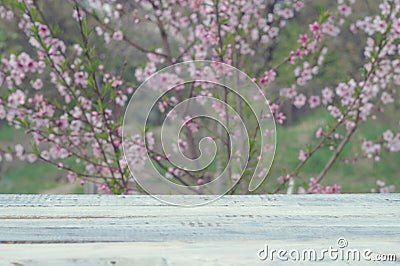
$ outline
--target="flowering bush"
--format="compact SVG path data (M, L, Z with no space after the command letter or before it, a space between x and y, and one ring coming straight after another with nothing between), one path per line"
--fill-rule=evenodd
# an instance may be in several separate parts
M191 172L168 162L169 154L162 153L159 147L159 124L172 108L185 99L197 96L213 96L225 103L230 103L241 117L249 117L249 108L240 97L222 88L212 90L207 83L181 84L175 75L163 75L160 84L175 84L174 90L160 98L156 107L152 110L146 130L140 135L123 138L123 113L130 97L140 85L160 69L180 62L205 59L231 65L245 72L258 84L269 101L274 120L279 125L284 125L291 110L304 112L315 109L328 112L331 117L315 134L311 143L299 151L297 166L280 174L278 185L268 192L292 192L304 166L322 149L330 150L330 157L304 187L299 188L298 193L338 193L342 190L338 184L325 187L320 183L335 163L350 163L352 159L340 160L343 150L363 124L389 109L398 102L397 88L400 84L400 0L382 0L376 13L358 19L353 17L354 0L338 0L337 4L321 10L307 27L298 31L297 42L285 57L276 59L273 52L282 44L281 34L294 18L301 15L305 5L304 1L218 0L148 0L127 2L112 0L72 0L61 5L69 5L73 30L60 27L51 17L45 1L31 0L1 0L0 16L4 23L14 23L27 42L23 51L2 52L0 79L1 90L0 107L0 119L32 136L34 141L31 149L16 143L0 153L0 160L10 161L15 158L32 163L39 159L65 170L70 181L95 182L99 190L106 193L126 193L143 192L131 178L130 167L139 172L148 166L148 160L152 160L162 175L176 183L194 187L195 193L204 193L202 185L213 180L231 158L241 160L242 154L230 154L231 148L224 131L215 124L187 116L182 117L183 138L171 148L180 150L191 159L199 157L197 143L207 131L224 151L205 170ZM316 91L308 91L306 87L330 66L325 60L329 53L336 53L328 48L342 33L349 31L355 39L363 40L363 53L360 71L345 77L336 85L325 85ZM241 176L230 176L235 184L229 193L248 193L247 186L255 171L261 176L268 174L270 164L257 168L259 157L263 150L273 150L271 146L258 144L262 134L273 136L275 132L258 132L257 124L250 118L244 122L253 127L248 139L249 155L246 161L247 167ZM378 162L384 149L393 152L400 152L400 134L389 128L381 132L381 137L361 141L359 156ZM227 109L221 104L215 103L210 108L229 123ZM191 72L192 77L210 77L209 69ZM393 187L388 188L380 181L378 185L380 192L393 191ZM253 96L255 102L264 100L261 94ZM282 76L288 85L282 87ZM120 62L112 61L118 55ZM135 56L128 59L132 50Z

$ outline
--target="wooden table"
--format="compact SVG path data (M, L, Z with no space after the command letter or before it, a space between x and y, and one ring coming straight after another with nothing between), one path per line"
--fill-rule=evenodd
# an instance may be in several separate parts
M149 196L76 195L0 195L0 265L176 265L286 265L291 264L278 258L262 260L263 250L267 245L269 249L299 250L312 249L320 250L331 247L340 249L337 242L340 237L347 245L343 249L371 250L373 254L396 255L397 262L380 262L381 265L400 264L400 194L344 194L342 195L278 195L226 196L213 203L198 207L176 207L167 205ZM366 261L339 261L327 257L321 263L332 265L365 265ZM192 196L170 196L180 197L183 202L190 202ZM197 196L206 202L207 196ZM307 261L302 261L299 265L308 265Z

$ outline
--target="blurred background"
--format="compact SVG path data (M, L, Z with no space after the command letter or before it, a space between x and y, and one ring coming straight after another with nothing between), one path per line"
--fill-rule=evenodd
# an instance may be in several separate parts
M342 192L369 192L372 188L376 188L376 180L381 180L388 185L396 185L396 192L400 192L400 157L397 153L382 152L380 163L365 159L359 159L361 143L363 139L374 139L381 135L388 128L395 132L400 131L400 104L397 102L386 110L385 114L365 123L354 137L352 142L347 145L339 160L348 160L350 163L336 163L321 184L330 185L337 183L342 186ZM327 111L320 108L313 110L305 108L299 110L288 104L284 110L288 120L282 125L278 125L278 137L276 157L262 192L272 191L277 185L277 177L285 174L285 170L290 171L298 164L298 151L306 145L315 143L314 135L318 128L324 125L331 118ZM32 164L17 161L7 162L0 162L0 193L32 193L55 194L85 193L85 188L78 183L72 184L67 181L65 172L59 171L56 167L39 162ZM319 91L326 87L332 87L342 81L346 81L350 77L359 77L359 69L363 62L363 53L362 48L366 40L361 37L356 37L349 32L344 31L328 45L328 52L324 65L319 74L307 87L308 93ZM264 56L269 60L260 59L259 64L266 69L270 66L282 60L291 50L298 38L298 33L303 31L318 17L319 9L323 7L329 9L330 5L335 5L334 1L307 0L305 7L282 31L276 45ZM79 35L76 22L71 16L71 8L67 1L44 0L46 17L52 22L57 22L64 32L63 39L66 43L71 43ZM31 51L30 47L25 36L19 33L16 25L6 23L1 19L0 24L0 52L15 51ZM102 52L108 68L120 68L122 59L137 60L138 62L143 59L143 55L134 50L122 48L120 44L110 43L107 48L99 40L98 51ZM298 186L307 184L311 176L324 166L331 156L331 152L327 149L321 149L306 166L296 184ZM0 121L0 146L5 148L13 143L21 143L28 147L32 140L23 132L8 126L4 121ZM378 1L357 1L354 7L354 20L377 12ZM151 47L156 41L152 35L152 29L143 28L132 31L132 39L139 40L143 46ZM281 74L273 84L277 89L287 86L289 82L285 76ZM291 65L286 65L279 73L294 73ZM52 88L44 88L50 96L59 94ZM130 68L125 75L134 75L134 68Z

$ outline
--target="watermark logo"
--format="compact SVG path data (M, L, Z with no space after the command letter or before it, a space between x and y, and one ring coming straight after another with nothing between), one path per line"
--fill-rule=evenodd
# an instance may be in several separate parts
M243 176L246 176L246 189L253 191L259 187L266 177L274 157L276 132L275 123L267 100L262 91L253 80L244 73L230 65L212 61L191 61L173 65L159 71L149 77L135 92L130 100L124 117L123 134L123 149L131 175L140 187L147 193L169 204L194 206L210 202L225 194L235 187ZM154 136L151 145L146 145L146 154L142 154L138 151L139 156L146 157L146 164L138 168L138 160L131 159L136 151L129 146L127 140L141 136L141 142L149 144L145 134L150 131ZM162 195L197 195L195 194L209 195L207 202L200 198L190 197L190 203L179 198L166 197ZM199 121L205 122L200 125Z
M346 248L348 245L348 241L344 238L338 238L337 241L337 246L340 248Z
M371 249L364 249L350 248L347 240L341 237L337 239L336 246L329 246L328 248L318 249L311 248L309 249L281 249L271 248L267 243L263 248L258 250L257 253L258 258L262 261L324 261L324 260L352 262L357 261L382 262L386 261L389 262L394 262L398 259L395 254L385 254L373 252Z

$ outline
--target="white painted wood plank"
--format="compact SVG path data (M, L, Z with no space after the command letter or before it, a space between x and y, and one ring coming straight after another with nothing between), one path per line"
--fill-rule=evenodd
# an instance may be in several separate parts
M235 206L240 205L245 206L254 205L258 206L269 205L306 205L311 204L317 206L335 206L351 204L356 204L360 206L366 206L377 205L381 206L396 205L400 205L400 194L330 194L326 195L317 194L313 195L261 195L225 196L212 203L213 206ZM166 204L161 202L150 196L144 195L125 196L111 195L31 195L25 194L19 195L15 194L2 194L0 197L0 206L72 206L144 206L165 206ZM162 196L166 198L170 197L179 198L184 202L190 203L192 198L199 198L207 202L210 197L206 196Z
M155 200L148 196L73 195L65 196L29 195L0 195L0 242L69 242L124 241L129 242L142 241L186 241L231 240L296 239L326 238L341 235L347 235L359 237L372 237L377 236L390 238L396 234L400 237L400 220L399 194L382 195L376 194L363 195L319 195L227 196L216 202L205 206L189 208L170 206ZM188 202L191 197L177 196Z
M112 265L112 261L120 265L263 265L268 264L257 259L256 252L266 244L273 244L276 248L292 246L322 248L336 245L337 237L345 237L352 246L373 248L378 251L395 253L400 260L400 194L344 194L342 195L281 195L227 196L211 204L199 207L177 207L167 205L148 196L74 195L0 195L0 243L0 265L58 265ZM170 196L179 198L184 203L190 203L192 196ZM207 197L194 195L200 200L207 201ZM337 262L325 261L328 265L337 265ZM364 265L365 262L360 262L353 265ZM279 265L275 260L272 265ZM121 244L114 242L126 242Z
M336 246L336 242L329 239L301 241L247 241L243 242L233 241L226 242L222 241L188 242L160 242L110 243L59 244L38 244L0 245L0 265L34 265L80 265L84 266L93 265L109 265L130 266L134 265L165 266L179 265L202 266L232 265L236 266L271 265L310 265L310 261L291 262L276 260L261 261L257 255L258 250L264 248L266 244L271 248L288 250L295 249L301 250L308 249L322 249ZM351 238L348 243L352 248L361 250L370 249L375 253L385 254L398 252L398 242L381 239L373 239L363 238L359 239ZM327 258L315 265L398 265L399 261L395 262L368 262L363 260L359 261L337 261Z

